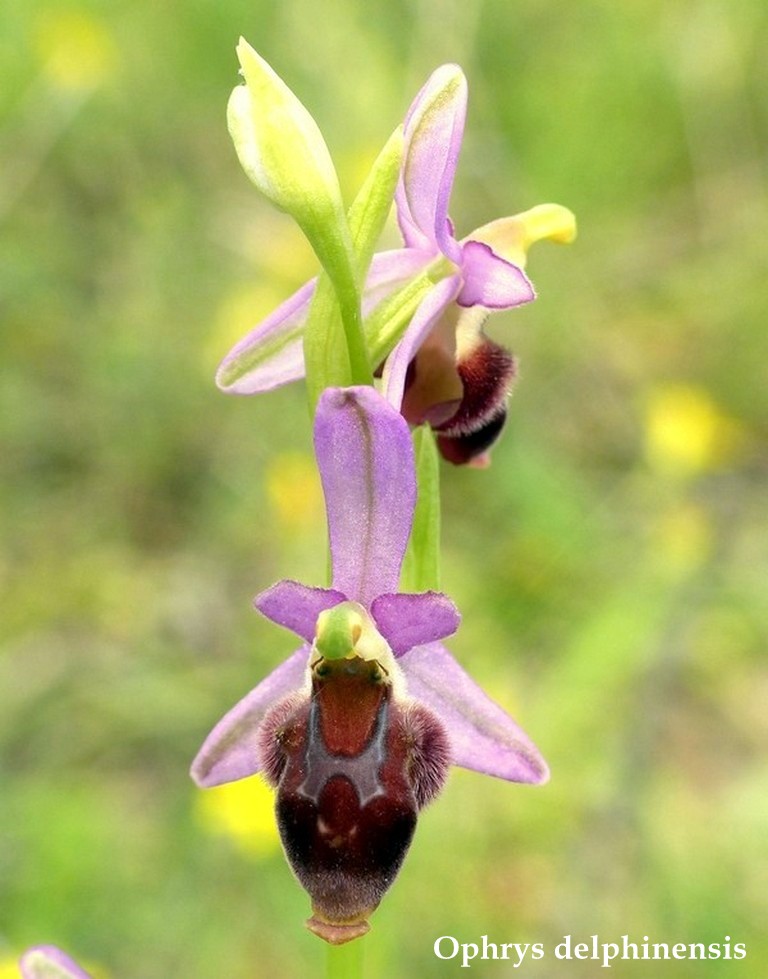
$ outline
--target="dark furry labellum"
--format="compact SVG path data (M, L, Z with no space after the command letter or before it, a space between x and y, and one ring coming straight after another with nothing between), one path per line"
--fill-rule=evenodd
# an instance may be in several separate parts
M488 464L487 452L499 436L506 419L506 405L516 374L516 362L512 354L480 333L477 341L469 351L455 361L449 361L445 351L438 347L423 348L408 368L402 412L413 425L428 421L438 435L437 442L439 450L445 459L454 464ZM451 378L459 385L460 397L449 397Z
M311 897L313 914L307 924L312 931L335 945L363 935L369 928L367 920L395 878L410 845L419 809L439 793L447 773L450 751L445 730L431 711L419 703L394 697L393 687L375 662L355 658L323 662L313 670L311 694L291 697L276 705L263 721L260 737L264 773L277 788L276 813L282 841L292 870Z
M448 436L438 433L437 444L439 451L446 460L456 465L470 464L483 456L497 440L505 424L507 415L506 408L502 408L499 413L488 421L481 427L466 434L458 434L454 436Z

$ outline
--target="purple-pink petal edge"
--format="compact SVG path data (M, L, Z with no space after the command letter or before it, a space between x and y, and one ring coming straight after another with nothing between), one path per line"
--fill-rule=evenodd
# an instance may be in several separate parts
M200 787L209 787L237 780L257 773L261 768L257 750L259 728L268 710L283 697L302 688L306 683L309 646L302 646L263 680L219 721L207 737L191 767L191 777Z
M317 620L321 612L331 608L346 600L347 596L336 590L308 586L296 581L285 579L272 586L255 597L253 603L256 609L268 619L292 631L309 643L313 642Z
M412 649L399 660L406 676L409 694L432 708L443 723L451 741L454 764L485 774L516 782L535 784L546 782L549 776L548 767L538 750L519 725L479 687L439 642Z

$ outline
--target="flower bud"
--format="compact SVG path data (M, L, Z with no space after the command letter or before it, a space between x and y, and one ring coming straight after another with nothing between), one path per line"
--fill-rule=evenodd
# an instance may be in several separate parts
M337 287L351 275L351 243L338 178L326 144L314 119L301 102L270 66L242 37L236 49L246 84L237 86L231 94L227 110L228 127L241 164L247 175L266 197L296 220Z
M228 110L229 127L241 164L250 178L262 192L280 208L296 217L300 224L307 215L317 210L332 211L342 209L341 196L336 173L323 137L310 113L271 67L242 37L236 50L246 85L236 87L231 95Z

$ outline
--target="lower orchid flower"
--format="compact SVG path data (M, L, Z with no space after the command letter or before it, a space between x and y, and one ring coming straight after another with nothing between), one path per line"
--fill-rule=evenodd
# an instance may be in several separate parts
M434 72L409 109L405 122L403 159L396 197L397 216L405 247L375 254L365 285L363 307L365 339L372 362L383 370L383 389L387 399L415 425L426 421L438 432L438 447L445 458L454 463L488 464L487 450L499 433L506 417L506 403L515 373L515 361L505 349L487 338L482 328L490 312L512 308L536 298L533 288L522 270L529 245L542 239L569 243L576 233L573 213L556 204L544 204L516 216L496 220L457 241L447 212L463 135L467 98L467 82L458 65L444 65ZM266 391L304 376L302 333L316 285L312 279L242 340L223 359L217 374L218 387L230 393L251 394Z
M546 763L518 725L476 685L439 641L455 632L461 619L452 601L439 592L411 594L396 591L412 524L416 497L413 449L407 423L394 408L370 387L326 390L318 403L313 436L326 504L332 563L332 587L314 588L286 579L255 598L258 611L303 639L302 646L247 695L213 728L192 765L192 776L203 788L262 773L276 789L276 812L282 841L291 867L313 901L308 927L330 943L341 944L368 931L368 918L395 877L410 844L419 810L439 793L451 763L516 782L541 783L548 778Z

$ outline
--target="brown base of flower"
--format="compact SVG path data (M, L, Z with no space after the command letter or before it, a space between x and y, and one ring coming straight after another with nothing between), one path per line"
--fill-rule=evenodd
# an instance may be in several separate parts
M365 935L370 929L370 925L367 920L359 920L347 923L331 923L314 915L306 921L306 927L314 934L333 945L341 945Z

